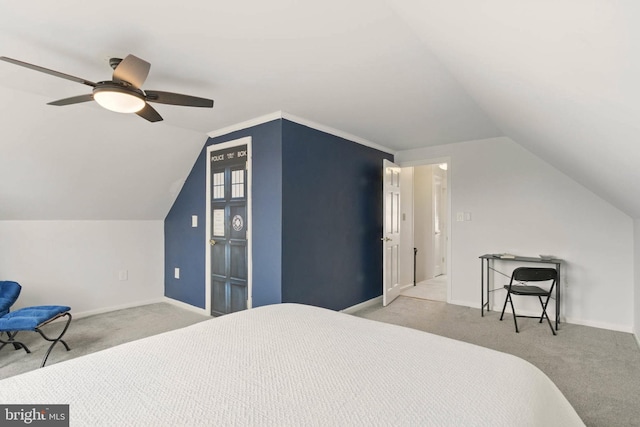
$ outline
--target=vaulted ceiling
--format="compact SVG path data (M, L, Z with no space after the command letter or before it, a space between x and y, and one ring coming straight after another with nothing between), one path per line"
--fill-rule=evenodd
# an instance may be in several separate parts
M640 218L640 167L638 92L640 7L631 1L447 0L366 0L301 2L296 0L160 2L114 0L100 7L76 0L57 1L0 2L0 54L94 81L110 79L109 58L134 54L152 63L144 88L184 93L215 99L213 110L155 104L165 121L151 124L138 117L110 112L92 103L58 107L44 105L53 100L88 93L89 87L0 61L0 219L163 219L210 131L280 110L365 138L380 145L399 150L507 135L630 215Z

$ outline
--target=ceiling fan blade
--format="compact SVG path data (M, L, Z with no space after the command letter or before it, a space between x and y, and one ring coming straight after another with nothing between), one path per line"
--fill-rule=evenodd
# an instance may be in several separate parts
M150 69L150 63L147 62L133 55L127 55L118 65L114 70L113 75L113 80L119 80L128 82L136 88L140 88L146 79Z
M68 105L85 102L92 101L94 99L92 94L88 94L84 95L81 95L50 102L47 105L63 106Z
M141 110L136 113L136 114L145 119L151 122L155 122L162 121L163 119L155 109L148 104L145 104L145 107Z
M159 91L145 91L147 101L152 102L174 105L198 107L213 108L214 100L175 93Z
M96 83L77 77L56 71L18 60L2 56L0 56L0 60L11 63L31 69L37 71L52 75L58 77L72 81L90 86L95 87Z

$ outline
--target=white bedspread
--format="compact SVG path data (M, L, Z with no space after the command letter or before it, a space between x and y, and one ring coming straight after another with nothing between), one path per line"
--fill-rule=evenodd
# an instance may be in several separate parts
M514 356L415 330L363 319L314 307L292 304L282 304L258 308L214 319L181 329L133 342L0 381L0 403L37 404L70 404L71 426L152 426L301 425L530 426L571 426L584 424L556 386L536 367Z

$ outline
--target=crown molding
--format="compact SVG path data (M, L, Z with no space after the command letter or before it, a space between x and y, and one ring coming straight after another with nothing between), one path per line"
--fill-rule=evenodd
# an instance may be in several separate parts
M327 133L353 142L391 154L395 154L395 150L389 148L349 133L306 119L281 111L271 113L206 133L208 137L213 138L225 135L237 131L279 119L283 119Z

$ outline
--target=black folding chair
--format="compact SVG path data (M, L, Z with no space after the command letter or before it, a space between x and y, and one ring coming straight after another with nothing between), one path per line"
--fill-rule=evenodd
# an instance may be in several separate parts
M556 333L546 311L547 306L557 280L557 271L552 268L542 268L520 267L513 271L509 285L503 286L507 290L507 294L501 315L500 320L502 320L506 307L508 301L511 305L515 326L516 333L519 332L517 321L517 317L538 318L538 316L531 316L517 315L513 303L512 295L529 296L535 296L539 299L542 309L542 313L539 317L540 324L545 317L554 336ZM544 281L551 281L551 285L548 290L538 286L523 284L527 282L542 282ZM542 297L547 297L544 301Z

